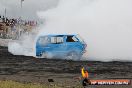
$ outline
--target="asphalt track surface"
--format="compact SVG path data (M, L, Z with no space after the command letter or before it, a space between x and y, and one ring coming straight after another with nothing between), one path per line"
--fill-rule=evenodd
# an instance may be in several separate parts
M54 83L57 83L63 85L63 87L69 86L68 87L72 88L76 85L81 84L81 80L77 79L81 77L80 70L83 66L87 67L89 72L90 78L91 79L132 79L132 62L121 62L117 61L111 62L107 62L89 61L72 61L52 59L41 59L32 57L22 56L16 56L9 53L7 47L0 47L0 80L12 80L27 83L33 82L31 83L36 83L49 84L48 79L53 79ZM95 86L95 88L132 88L132 85L121 85L113 86L115 85L110 86L106 85L108 86Z

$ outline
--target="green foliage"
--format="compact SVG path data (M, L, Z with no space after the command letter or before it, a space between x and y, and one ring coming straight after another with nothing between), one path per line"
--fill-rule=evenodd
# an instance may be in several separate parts
M60 88L62 87L58 87L55 85L46 85L35 83L27 83L25 84L17 82L11 81L0 81L0 88Z
M70 86L66 85L64 84L66 83L62 84L53 84L55 83L51 84L52 83L46 84L32 83L22 83L9 80L5 80L7 81L0 81L0 88L83 88L81 84L79 83L78 83L75 85Z

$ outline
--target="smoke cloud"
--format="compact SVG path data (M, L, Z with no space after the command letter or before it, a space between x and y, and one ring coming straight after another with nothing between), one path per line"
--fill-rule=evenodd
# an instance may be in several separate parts
M86 42L88 46L87 51L85 58L88 60L108 61L117 60L127 60L132 61L132 53L131 55L132 49L132 34L131 36L132 30L132 14L131 10L132 6L132 1L130 0L60 0L57 7L43 12L39 12L37 13L39 17L45 20L45 24L39 29L41 29L38 35L37 36L49 33L50 34L68 34L80 34Z
M35 39L33 35L31 34L29 35L22 35L20 39L15 41L11 42L8 43L8 51L15 55L20 55L31 56L35 56Z

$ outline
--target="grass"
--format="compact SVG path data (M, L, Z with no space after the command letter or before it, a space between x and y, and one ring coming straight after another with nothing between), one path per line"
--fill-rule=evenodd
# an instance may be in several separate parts
M46 86L46 84L32 83L22 83L9 80L5 80L7 81L0 81L0 88L82 88L82 86L80 84L76 85L73 86L75 87L71 86L73 87L69 86L59 85L51 84L47 84Z
M24 83L26 84L22 83L21 83L13 81L0 81L0 88L61 88L61 87L54 85L46 85L35 83L36 84L30 83Z

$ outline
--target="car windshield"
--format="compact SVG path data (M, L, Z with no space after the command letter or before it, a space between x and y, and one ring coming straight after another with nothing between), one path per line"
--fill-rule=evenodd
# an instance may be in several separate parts
M68 36L67 37L66 42L77 42L79 40L74 36L70 36L72 35Z
M79 34L75 36L79 39L80 42L84 43L84 41Z

